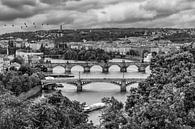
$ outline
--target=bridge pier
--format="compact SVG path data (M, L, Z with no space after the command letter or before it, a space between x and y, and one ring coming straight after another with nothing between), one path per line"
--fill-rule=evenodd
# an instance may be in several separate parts
M50 73L54 72L53 71L53 69L49 67L48 69L47 67L47 72Z
M127 72L127 67L121 67L120 70L120 72Z
M77 92L82 92L82 86L77 86Z
M121 92L126 92L126 80L124 78L121 82L121 84L120 88Z
M109 67L103 67L102 72L103 73L109 73Z
M138 68L138 72L145 73L146 71L146 67L144 66L139 66Z
M88 66L84 66L84 73L90 73L90 67Z
M77 83L77 92L82 92L82 84L81 80L78 80Z
M70 74L71 72L71 67L66 67L65 72L65 73Z

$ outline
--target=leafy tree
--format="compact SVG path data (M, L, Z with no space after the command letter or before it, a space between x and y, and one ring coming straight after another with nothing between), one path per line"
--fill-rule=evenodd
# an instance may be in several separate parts
M92 123L87 123L87 114L83 113L83 104L79 104L81 103L75 101L71 101L67 98L58 93L47 97L34 100L26 101L22 101L17 98L9 93L9 92L4 93L0 92L0 128L5 129L26 129L24 128L33 129L96 129L96 127L94 127Z
M39 72L34 73L34 70L32 69L28 66L23 66L17 71L9 71L2 75L1 76L0 80L1 80L5 88L9 90L15 94L16 95L18 95L22 93L22 92L26 92L30 90L32 88L37 86L41 86L41 79L42 79L45 77Z
M22 65L19 69L18 71L22 73L20 74L26 74L27 72L28 75L32 75L33 71L33 70L30 66L26 65Z
M77 55L76 51L69 49L65 51L67 52L64 53L64 59L70 60L73 59L77 59Z
M11 59L11 63L14 63L15 62L22 65L23 63L24 65L24 59L20 56L15 57L12 61Z
M111 112L112 106L108 107L111 114L104 110L103 117L103 123L105 128L114 129L116 128L129 129L175 129L195 128L195 107L194 103L195 99L194 95L195 89L194 90L195 82L193 73L194 65L194 57L191 51L194 48L187 46L181 48L179 51L167 54L159 55L153 57L152 66L152 72L150 76L143 82L139 83L138 87L131 90L126 102L125 111L116 108L115 114ZM116 124L117 119L120 118L119 116L122 116L126 122L120 126ZM112 123L104 124L108 121ZM118 115L118 118L114 116Z
M115 99L114 97L110 98L104 98L103 97L102 102L107 103L105 104L109 107L107 108L106 108L102 114L101 118L102 122L101 121L101 126L105 127L105 129L118 129L123 125L127 123L127 119L123 116L123 104Z
M23 102L18 99L14 96L12 95L8 92L4 93L1 93L0 96L0 128L3 129L17 129L30 128L31 123L30 118L30 112L28 112L28 104L25 102Z

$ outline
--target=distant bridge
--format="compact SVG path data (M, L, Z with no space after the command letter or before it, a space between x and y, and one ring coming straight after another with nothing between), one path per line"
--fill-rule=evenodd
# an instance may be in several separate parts
M42 80L42 82L43 86L47 86L47 84L56 83L63 83L70 84L77 87L77 92L82 92L82 90L83 86L84 86L91 83L100 82L104 82L114 84L120 86L121 93L122 92L126 92L126 87L135 83L138 83L143 81L146 79L138 78L89 78L83 79L85 78L79 79L70 79L56 78L58 79L54 79Z
M83 67L84 71L84 73L89 73L91 68L94 66L100 66L102 68L102 72L104 73L108 73L109 72L109 68L114 65L116 65L120 67L120 72L127 72L127 69L128 67L133 65L137 67L138 68L138 72L142 72L145 73L145 69L150 65L150 63L134 62L128 62L122 61L124 62L106 62L108 63L100 62L93 62L77 63L78 62L72 63L69 62L65 63L50 63L32 64L31 63L32 67L36 67L36 65L43 65L49 70L47 71L51 73L55 67L60 66L64 68L66 73L71 73L71 69L75 66L79 66Z

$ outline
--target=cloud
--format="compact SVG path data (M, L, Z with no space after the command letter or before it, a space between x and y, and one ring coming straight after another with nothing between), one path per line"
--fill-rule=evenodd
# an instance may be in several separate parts
M24 6L35 6L36 4L36 0L1 0L2 5L4 5L11 8L20 8Z
M32 25L32 20L38 24L47 23L53 26L58 26L61 24L68 28L79 28L102 27L158 27L162 26L173 27L188 27L195 25L194 18L195 4L195 0L0 0L0 6L1 10L0 15L0 24L16 24L21 25L25 21Z

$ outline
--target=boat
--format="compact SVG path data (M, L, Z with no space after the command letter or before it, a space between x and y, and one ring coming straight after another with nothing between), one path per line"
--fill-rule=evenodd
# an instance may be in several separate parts
M47 80L51 80L56 78L49 76L48 76L44 78Z
M62 84L58 83L50 83L46 84L42 86L42 90L51 91L55 91L57 87L58 88L63 88L64 86Z
M84 108L84 112L87 113L97 110L102 109L106 107L106 104L104 103L96 103L89 106L87 104Z

